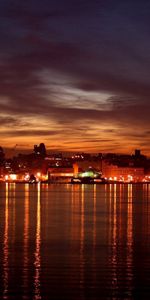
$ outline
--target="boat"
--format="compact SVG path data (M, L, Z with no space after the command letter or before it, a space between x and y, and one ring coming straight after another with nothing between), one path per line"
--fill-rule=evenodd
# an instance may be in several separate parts
M28 182L31 184L35 183L39 183L38 182L35 176L33 175L35 174L31 174Z

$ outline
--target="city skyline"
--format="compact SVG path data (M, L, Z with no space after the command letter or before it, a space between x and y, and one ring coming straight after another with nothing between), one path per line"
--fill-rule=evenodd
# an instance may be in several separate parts
M109 151L96 152L96 151L91 152L81 151L62 151L56 150L56 151L49 148L44 144L46 151L46 155L47 157L55 155L57 156L61 155L64 157L73 157L74 155L78 157L78 155L80 156L85 155L93 157L104 156L108 154L109 155L110 154L118 156L134 156L136 152L138 152L143 156L149 158L150 158L150 152L146 154L145 152L141 151L141 149L133 149L133 150L128 152L122 151L123 152L113 151L115 152ZM21 149L18 144L15 145L11 148L6 148L1 145L0 146L1 149L4 154L6 159L16 157L21 154L27 156L32 154L35 153L35 147L39 147L41 143L37 144L35 144L30 147L32 148L25 149Z
M1 147L12 150L16 144L18 149L25 150L32 149L33 144L37 144L41 141L46 144L47 148L53 151L86 152L104 152L131 153L136 149L140 148L144 154L148 155L150 151L149 113L150 79L149 73L150 57L149 23L150 17L150 3L146 1L87 1L72 0L38 1L28 1L24 4L16 0L12 1L1 0L0 9L1 26L0 30L1 40L0 63L1 70L0 91L0 125Z

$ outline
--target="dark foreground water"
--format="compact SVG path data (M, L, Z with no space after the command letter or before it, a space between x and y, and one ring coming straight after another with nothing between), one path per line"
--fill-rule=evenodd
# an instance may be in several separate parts
M43 299L86 300L111 299L115 300L122 299L150 299L150 185L48 185L0 184L0 299Z

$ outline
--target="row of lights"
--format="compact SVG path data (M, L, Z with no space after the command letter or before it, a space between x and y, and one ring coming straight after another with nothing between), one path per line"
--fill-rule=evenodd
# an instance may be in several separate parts
M105 180L113 181L126 182L131 182L136 181L136 177L135 179L132 175L127 175L127 176L126 180L124 177L118 177L120 178L116 177L112 177L106 178L105 176ZM150 182L150 176L146 176L141 180L144 182Z
M132 175L128 175L127 178L127 180L125 180L125 178L121 176L119 178L117 177L116 176L107 178L105 176L105 180L114 181L126 182L130 182L134 181L134 177ZM10 175L5 175L4 180L7 181L16 181L18 178L17 174L8 174ZM47 179L47 175L43 175L39 172L37 172L35 176L37 181L45 180ZM149 182L150 180L150 176L145 176L142 181L145 182ZM27 174L25 175L23 180L28 181L30 178L30 176L31 175ZM69 173L67 174L62 174L65 176L73 175ZM84 177L83 175L82 177ZM94 177L96 177L95 175Z
M18 175L16 174L8 174L10 175L5 175L5 178L4 176L5 181L14 181L18 180ZM47 179L47 175L43 175L39 172L37 172L37 174L35 176L37 181L45 180ZM29 181L30 177L30 176L31 175L28 174L24 175L24 176L23 180L28 181Z
M125 182L125 181L130 182L134 180L133 176L132 175L128 175L127 178L127 180L125 180L125 178L121 176L119 178L117 177L116 176L107 178L105 177L106 180L112 181L116 181Z

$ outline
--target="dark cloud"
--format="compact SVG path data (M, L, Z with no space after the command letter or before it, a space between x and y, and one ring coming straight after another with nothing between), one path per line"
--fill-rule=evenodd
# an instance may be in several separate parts
M41 137L48 136L57 135L58 133L57 131L45 130L6 130L2 132L1 131L1 136L10 137L17 137L15 138L22 136L40 136L38 137L43 136Z

